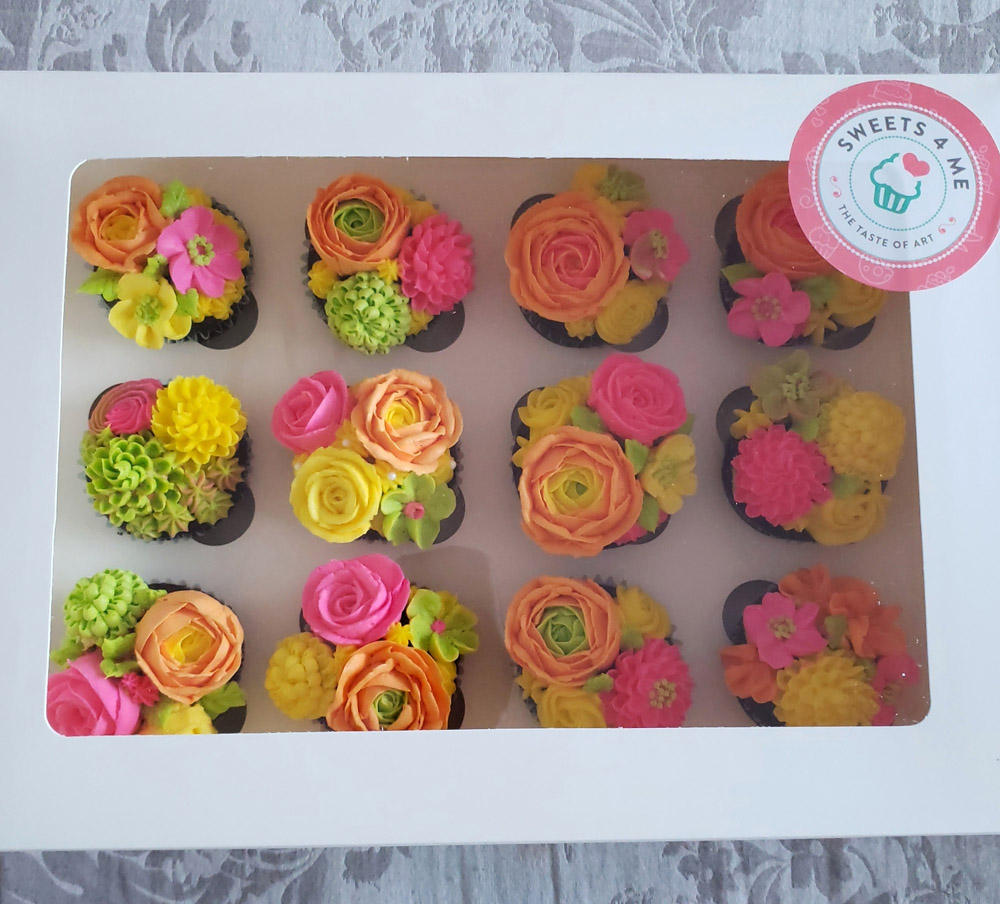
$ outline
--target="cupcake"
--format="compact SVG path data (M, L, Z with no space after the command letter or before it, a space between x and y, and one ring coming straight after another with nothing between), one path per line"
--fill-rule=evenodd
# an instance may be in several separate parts
M449 538L458 529L464 516L464 503L458 485L457 474L462 416L438 380L407 370L395 370L348 387L339 373L326 370L298 380L280 399L273 410L272 431L276 439L294 454L290 501L296 517L311 533L331 543L346 543L360 538L383 539L395 545L411 542L423 549Z
M858 344L871 332L875 317L886 300L886 291L862 284L837 271L812 246L799 225L791 203L788 182L788 167L785 163L759 179L741 196L733 199L722 209L716 223L716 240L723 255L720 290L730 332L775 347L811 342L832 349L846 349Z
M531 580L516 593L505 619L505 646L517 669L517 682L524 700L542 727L566 728L641 727L677 727L682 725L691 701L693 683L686 663L672 639L672 623L665 609L639 586L546 576Z
M473 241L457 220L453 220L429 202L365 174L349 174L318 190L307 211L307 280L316 308L334 336L346 345L365 354L387 353L391 348L405 344L422 351L437 351L454 343L464 324L463 299L474 289Z
M731 644L720 651L726 684L748 715L757 725L828 726L893 725L900 693L918 682L919 668L908 654L905 635L897 622L901 608L881 603L879 592L870 584L855 577L831 576L825 566L817 565L787 574L776 584L761 579L738 586L724 603L723 624Z
M903 154L896 153L877 164L868 175L874 188L874 203L880 209L899 214L905 213L911 201L920 196L922 183L921 179L930 172L930 165L912 153Z
M681 509L684 497L696 492L695 451L690 434L694 416L688 413L678 378L668 368L645 362L633 355L612 354L590 375L564 379L559 384L537 388L521 398L511 417L515 441L512 468L520 500L522 530L547 553L577 557L595 556L605 548L650 541L664 530L670 517Z
M462 656L478 650L477 617L447 591L415 587L409 583L399 566L386 556L375 554L347 560L333 560L313 570L303 588L300 624L303 632L281 640L269 662L264 685L276 707L291 718L320 720L324 726L335 731L429 730L460 727L464 714L464 702L459 686Z
M227 389L204 376L175 378L165 385L155 379L132 380L109 387L93 402L80 450L87 490L95 510L121 532L146 541L189 537L208 545L220 545L236 539L248 528L254 512L254 500L245 481L250 457L250 445L246 430L246 419L239 402Z
M609 344L632 352L648 348L662 336L667 324L666 299L669 287L690 255L668 212L650 207L643 177L628 171L594 163L579 167L568 191L555 195L537 195L524 202L514 215L504 257L510 274L510 290L528 323L544 338L562 346L582 348Z
M244 631L234 611L206 593L177 584L148 584L133 572L109 569L77 582L64 602L65 640L51 658L62 669L49 676L47 691L47 718L52 729L65 736L232 733L242 730L246 715L246 699L238 683L242 660Z
M749 385L728 395L716 415L720 438L725 445L722 476L728 500L739 516L754 529L770 536L834 546L857 542L877 533L884 525L889 498L885 493L888 480L894 476L902 453L906 429L905 417L899 406L874 392L857 391L845 381L819 370L812 370L807 353L798 349L777 364L759 367Z
M109 309L109 322L121 335L146 348L160 349L165 342L192 339L212 348L231 348L247 339L257 323L256 303L248 287L251 268L251 246L243 226L228 209L200 190L176 180L164 186L139 176L114 177L86 196L72 215L69 244L94 269L78 290L83 293L100 296Z

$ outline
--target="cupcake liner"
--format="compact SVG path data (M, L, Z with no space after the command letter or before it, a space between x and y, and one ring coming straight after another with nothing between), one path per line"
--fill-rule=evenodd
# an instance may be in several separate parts
M512 450L512 455L518 451L517 437L528 439L530 435L530 429L520 420L518 409L526 404L530 391L522 395L515 404L511 416L511 429L514 439ZM630 546L646 544L659 537L664 531L671 520L672 516L668 515L653 531L645 533L641 537L623 544L614 543L604 547L604 550L623 548ZM515 492L519 492L519 483L522 470L511 461L511 469Z
M748 263L739 244L735 229L735 221L736 211L742 199L741 195L730 200L720 211L716 220L714 232L716 243L722 255L722 268L735 264ZM849 327L838 323L838 328L834 331L826 331L820 347L832 350L843 350L855 347L870 334L874 326L875 317L869 321L856 327ZM727 314L739 297L723 274L719 276L720 298ZM787 341L781 347L791 347L814 344L809 336L797 336ZM762 340L757 339L758 344L764 344Z

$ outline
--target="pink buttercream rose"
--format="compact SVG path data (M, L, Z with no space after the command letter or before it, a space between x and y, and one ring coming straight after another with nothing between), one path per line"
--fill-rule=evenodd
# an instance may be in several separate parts
M676 375L665 367L645 362L633 355L611 354L591 376L591 387L587 403L601 418L610 431L620 438L630 438L651 446L655 441L682 426L688 417L683 393Z
M341 375L335 371L322 371L300 379L280 398L273 411L271 425L273 434L278 441L297 454L311 452L319 448L333 444L338 429L345 419L349 417L353 404L349 391Z
M749 278L737 281L732 288L740 296L733 305L727 317L728 326L733 333L752 339L759 339L771 347L777 347L802 334L811 312L811 303L808 294L803 291L793 290L788 277L779 272L771 272L760 278Z
M827 641L819 632L816 625L819 607L816 603L806 603L797 607L793 600L776 591L764 595L760 604L748 606L744 609L743 618L748 642L756 647L758 658L773 669L787 668L797 658L819 652L826 647Z
M681 266L689 260L690 254L688 248L675 229L672 216L666 211L654 209L634 212L626 218L623 234L624 243L629 249L629 260L632 271L642 280L656 279L671 282L675 279Z
M359 646L383 639L390 626L397 622L408 602L410 585L399 566L384 555L374 554L343 561L334 560L313 570L306 582L302 596L302 610L305 620L314 634L334 644Z
M46 707L48 722L55 731L65 736L127 735L134 732L139 722L140 708L125 692L119 680L106 677L100 669L101 653L94 651L72 661L65 670L50 676L48 682Z
M142 379L118 384L105 391L97 401L90 415L88 427L91 432L99 433L107 427L116 435L127 435L139 433L149 428L157 391L163 388L163 384L154 379Z
M400 283L403 294L409 299L412 309L434 315L451 310L466 295L472 290L474 274L472 240L462 229L461 223L442 214L436 214L419 223L403 242L398 259Z
M682 725L690 704L693 684L687 664L683 660L677 647L662 639L648 639L640 650L621 652L608 673L613 682L613 690L600 694L608 727L677 727Z
M762 517L774 526L788 525L809 513L815 504L824 502L832 496L827 484L832 480L832 470L817 446L802 439L799 434L775 424L765 429L758 429L740 442L737 455L733 460L733 495L736 502L746 504L746 514L751 518Z
M223 296L226 280L237 280L242 274L242 267L236 255L239 245L236 235L226 226L216 223L211 209L201 206L194 206L185 210L179 218L162 231L157 241L156 251L168 259L170 281L182 295L193 287L207 297L216 298Z

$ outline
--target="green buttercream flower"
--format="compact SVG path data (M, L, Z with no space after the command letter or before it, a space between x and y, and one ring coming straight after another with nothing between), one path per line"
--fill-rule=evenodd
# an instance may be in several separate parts
M445 484L437 485L431 475L408 474L399 487L386 492L381 501L381 511L383 518L382 532L384 537L395 546L412 539L420 549L426 549L434 543L440 531L440 523L454 512L456 507L456 497L454 491Z
M98 449L102 447L107 447L113 436L110 428L106 428L97 434L91 433L89 430L85 432L80 445L80 454L83 465L87 467Z
M840 387L840 382L834 377L821 371L810 372L810 363L808 353L797 349L777 364L762 366L756 371L750 385L751 390L760 401L764 413L773 421L779 421L789 417L797 423L818 417L821 404L833 398Z
M133 630L139 619L158 597L164 595L165 591L152 589L137 575L125 570L108 569L76 583L64 602L63 613L66 630L65 643L51 656L57 664L62 665L93 647L100 647L106 658L117 660L131 654L134 641Z
M439 660L453 662L461 655L477 651L479 643L478 634L474 629L477 622L475 614L459 604L455 596L445 591L437 592L426 589L417 589L412 595L406 610L413 646L426 651Z
M641 201L647 198L645 183L641 176L633 172L621 169L615 165L609 165L605 178L601 180L597 187L602 196L612 201Z
M167 501L163 509L138 515L131 521L124 525L124 529L131 535L144 540L152 540L164 535L174 539L179 533L187 532L191 523L195 520L192 512L181 502Z
M126 527L138 518L167 512L170 506L180 502L182 488L187 485L187 477L172 453L167 451L159 441L144 433L111 438L107 445L97 446L85 468L88 494L93 498L95 510L107 517L115 526Z
M212 457L201 469L216 486L227 492L233 492L242 479L244 468L235 457L224 458L218 457Z
M382 692L374 699L373 704L380 727L386 728L392 725L399 717L409 697L405 691L392 689Z
M590 648L579 609L563 606L554 606L545 609L537 628L548 649L557 657L566 656Z
M385 218L383 212L369 202L359 199L350 199L340 203L337 207L332 218L334 226L342 233L360 242L371 243L377 242L381 235Z
M327 295L325 311L331 332L348 345L369 354L387 352L389 348L403 344L406 340L411 321L411 312L407 299L399 293L397 284L385 281L373 271L363 271L335 283Z
M188 484L181 492L181 501L199 523L213 524L227 515L232 505L232 500L229 494L225 492L203 471L188 471Z

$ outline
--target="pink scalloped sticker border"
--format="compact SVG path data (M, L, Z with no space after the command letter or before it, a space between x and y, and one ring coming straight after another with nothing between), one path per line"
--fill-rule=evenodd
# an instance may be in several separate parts
M895 291L910 291L938 286L953 280L974 266L990 247L1000 228L1000 197L995 177L1000 170L1000 153L990 132L974 113L950 96L915 82L881 80L858 84L837 92L816 106L799 128L792 145L789 166L789 187L796 218L813 247L840 272L869 285Z

